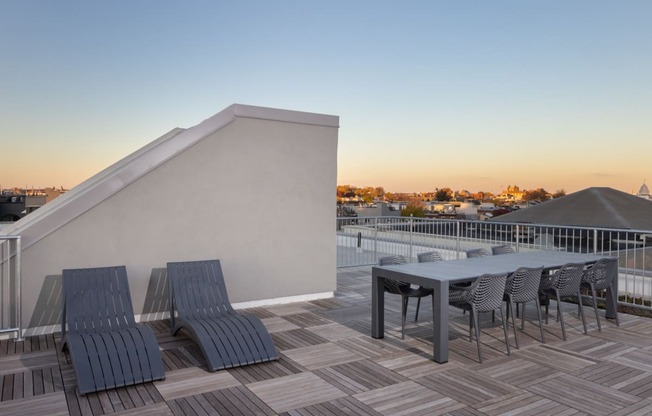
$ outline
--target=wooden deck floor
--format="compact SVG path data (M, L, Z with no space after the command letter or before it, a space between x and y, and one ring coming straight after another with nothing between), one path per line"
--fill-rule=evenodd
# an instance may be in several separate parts
M591 307L585 309L590 326L588 335L582 334L576 306L566 307L568 341L562 341L559 326L553 318L546 327L546 344L540 344L538 327L529 321L520 337L521 348L506 356L500 323L492 324L488 316L483 322L482 340L485 363L478 364L475 342L470 344L467 335L467 316L454 311L450 337L451 360L442 365L430 361L429 302L423 302L420 322L409 324L405 341L400 339L399 298L391 295L386 296L386 338L379 340L370 338L370 267L338 271L338 291L334 299L254 309L271 332L281 357L279 361L213 373L207 372L197 347L185 336L170 337L167 321L148 322L157 335L166 368L167 380L82 396L77 392L74 372L67 355L60 352L59 334L28 338L25 342L0 341L0 415L8 415L128 415L276 415L390 415L407 414L496 415L500 414L617 415L652 414L652 320L622 314L620 327L603 320L603 331L598 333ZM408 315L414 316L413 304Z

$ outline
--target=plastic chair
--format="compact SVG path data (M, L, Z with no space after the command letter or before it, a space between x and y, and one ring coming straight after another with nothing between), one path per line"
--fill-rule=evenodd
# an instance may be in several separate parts
M439 261L443 261L443 259L438 251L431 251L429 252L421 253L417 255L417 259L419 263L432 262Z
M466 253L467 258L471 258L484 257L491 255L486 249L482 248L477 248L479 249L475 249L467 250Z
M507 245L498 245L500 246L495 246L491 247L492 253L494 255L500 255L513 253L515 252L513 248L511 246Z
M265 362L279 359L279 355L268 331L260 319L249 313L235 311L229 301L219 259L205 261L171 262L167 263L170 303L171 334L175 335L182 329L186 330L199 347L207 363L208 370L212 372L217 370Z
M469 340L472 341L472 331L475 321L475 329L479 360L482 364L482 356L480 338L480 326L479 313L484 312L491 312L497 309L500 310L505 338L505 343L507 351L507 355L510 355L510 349L508 340L507 327L503 303L503 297L505 289L507 274L486 274L481 276L471 284L468 288L461 290L453 290L449 292L449 305L470 311Z
M582 300L580 289L584 268L584 263L568 263L554 273L548 276L542 277L540 285L540 292L544 294L548 299L555 296L557 303L557 318L561 323L562 334L563 340L566 340L566 335L563 314L561 310L561 297L565 297L576 296L579 304L581 307ZM588 333L583 308L580 307L580 311L584 329L584 333ZM548 304L546 304L546 323L548 323Z
M155 335L149 327L135 322L127 275L125 266L76 269L65 269L62 274L63 292L62 332L63 350L68 349L73 366L79 391L83 394L165 379L165 373L159 348Z
M581 288L586 288L591 290L593 302L593 306L599 331L601 331L601 326L598 311L596 297L596 291L610 289L612 295L612 299L615 306L617 303L617 296L614 283L618 276L618 260L615 258L601 259L586 269L582 277ZM616 311L615 319L618 327L619 325L619 319Z
M394 294L400 295L402 299L402 321L401 338L404 339L405 327L406 318L409 298L414 297L419 298L415 315L415 321L417 321L420 304L420 298L433 295L433 290L431 289L421 287L412 289L411 284L391 279L384 279L384 288L386 292ZM406 264L407 262L403 256L388 256L379 259L379 265L384 266Z
M541 342L545 343L539 298L539 289L543 267L540 268L520 268L510 275L507 279L503 300L507 302L509 306L508 315L511 314L512 318L512 322L515 338L515 346L519 349L519 344L515 321L514 304L517 304L517 312L518 310L518 304L522 304L521 313L522 322L521 323L521 330L524 330L525 316L525 303L535 300L537 310L541 335Z

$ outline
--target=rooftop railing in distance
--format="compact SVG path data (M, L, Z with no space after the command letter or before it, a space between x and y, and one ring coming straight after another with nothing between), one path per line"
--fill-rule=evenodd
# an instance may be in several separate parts
M0 334L15 333L15 341L22 341L23 337L22 326L22 312L21 303L22 295L21 252L21 237L10 235L0 235Z
M403 217L339 217L337 221L337 264L338 268L378 264L378 258L389 255L402 255L415 262L418 253L436 250L446 259L464 258L466 250L483 247L489 249L496 245L510 245L515 251L550 250L590 253L619 258L619 302L633 306L652 309L652 230L639 230L575 227L544 224L527 224L464 220L446 220Z

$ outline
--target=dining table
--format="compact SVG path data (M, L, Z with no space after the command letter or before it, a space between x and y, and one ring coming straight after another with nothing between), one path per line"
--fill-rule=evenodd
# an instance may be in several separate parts
M449 284L473 281L483 274L510 274L522 267L543 267L544 272L558 269L568 263L583 263L589 266L605 256L586 253L575 253L559 251L525 251L508 254L421 263L409 263L398 265L372 267L372 318L371 337L376 338L384 338L384 279L392 279L433 289L432 307L433 323L433 360L438 363L446 363L449 358ZM611 289L607 291L606 318L615 317L616 305L612 299ZM617 277L614 282L614 289L617 293Z

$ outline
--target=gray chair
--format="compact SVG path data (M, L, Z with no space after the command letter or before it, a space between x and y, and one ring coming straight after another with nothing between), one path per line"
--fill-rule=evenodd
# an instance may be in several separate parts
M497 245L499 246L495 246L491 247L492 253L494 255L498 255L514 253L515 252L513 248L511 246L507 245Z
M472 330L475 325L476 339L477 343L479 362L483 363L480 339L480 326L479 313L484 312L492 312L498 309L500 310L505 338L505 343L507 351L507 355L510 355L510 350L507 331L507 327L503 303L503 296L505 289L507 274L485 274L476 279L468 288L449 291L449 305L470 311L469 328L469 338L472 342Z
M219 259L205 261L173 262L167 263L170 303L171 335L175 335L183 328L199 346L207 362L208 370L211 371L276 360L280 358L269 333L258 317L248 313L234 311L229 300Z
M557 320L561 322L562 336L564 341L566 339L565 327L561 307L561 297L576 297L580 306L582 302L580 288L585 264L581 263L568 263L551 275L547 275L541 278L540 288L540 292L546 296L547 300L554 297L557 302ZM584 309L580 307L580 311L584 329L584 333L588 333L584 313ZM546 323L548 323L548 302L546 302Z
M430 262L443 261L443 259L438 251L431 251L430 252L426 252L418 254L417 257L418 262L421 263Z
M614 305L617 305L617 298L615 282L618 277L618 258L610 258L608 259L601 259L586 269L583 275L580 287L590 289L593 301L593 306L599 331L601 331L601 326L597 308L596 291L610 289ZM618 327L619 325L619 319L616 311L615 319Z
M515 346L519 349L519 344L515 321L514 304L516 304L518 313L518 305L522 304L521 313L521 330L524 330L525 316L525 304L531 301L535 301L538 315L542 343L545 342L539 298L539 289L543 267L539 268L519 268L507 278L503 300L507 302L509 306L508 315L511 314L513 327L515 338Z
M431 289L421 287L412 289L411 284L391 279L384 279L384 290L389 293L400 295L402 299L402 317L401 338L404 339L406 318L409 298L414 297L418 298L417 308L415 315L415 322L418 318L420 303L420 298L433 295L433 290ZM407 262L403 256L387 256L379 259L379 265L384 266L406 264Z
M62 286L63 290L62 332L63 350L69 350L79 390L83 394L158 380L166 379L159 349L155 335L149 327L136 323L133 310L125 266L63 270Z
M484 257L491 255L486 249L482 248L477 248L479 249L475 249L467 250L466 253L467 258L471 258Z

